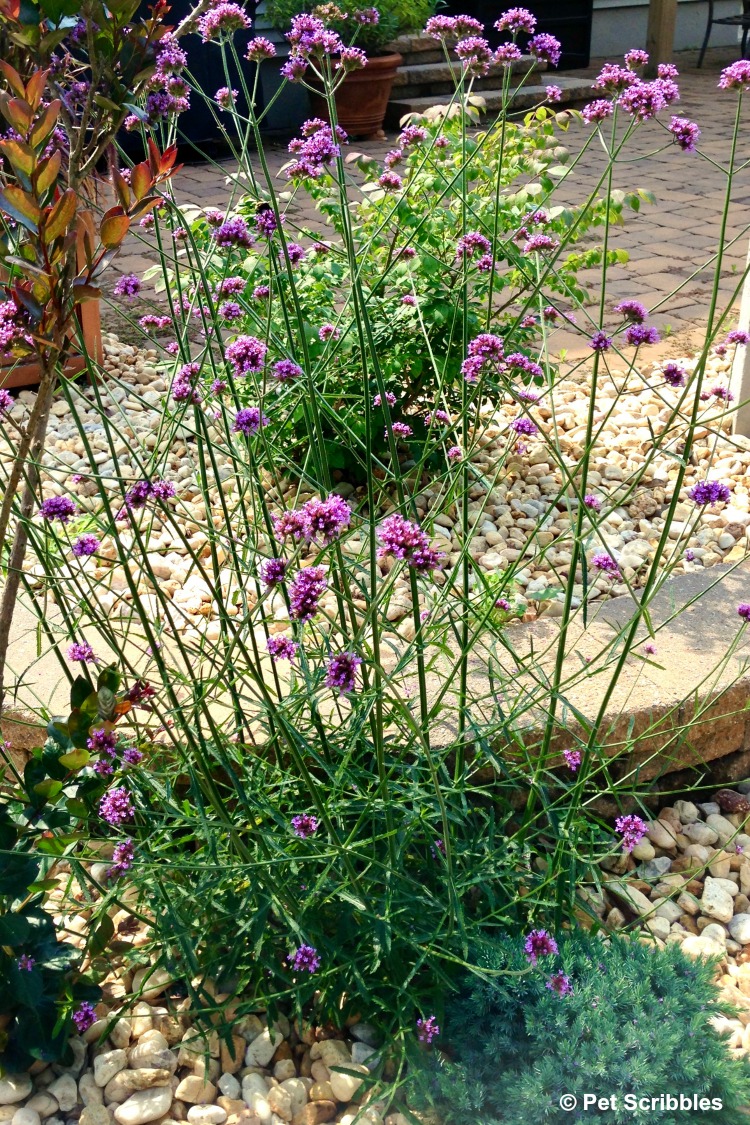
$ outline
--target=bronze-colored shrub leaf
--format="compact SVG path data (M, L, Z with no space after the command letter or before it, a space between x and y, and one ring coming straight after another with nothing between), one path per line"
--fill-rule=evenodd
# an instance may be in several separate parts
M102 244L109 249L118 248L128 231L130 224L130 220L120 207L110 209L105 215L100 226L100 236Z

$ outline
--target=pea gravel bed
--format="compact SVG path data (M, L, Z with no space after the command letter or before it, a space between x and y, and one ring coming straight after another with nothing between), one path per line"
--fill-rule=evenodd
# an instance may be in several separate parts
M586 599L624 595L638 583L655 551L673 489L686 419L685 412L672 422L664 450L653 453L654 435L666 426L682 390L665 384L658 365L646 363L631 375L614 371L598 389L596 423L602 430L590 462L587 486L601 506L598 531L589 530L587 555L606 550L618 563L619 574L589 568ZM139 350L109 334L104 341L104 366L116 379L99 384L106 410L121 431L115 446L116 466L97 413L89 407L95 390L78 385L80 417L93 451L92 466L64 399L54 402L44 458L44 495L73 495L81 511L97 512L95 473L111 483L120 496L125 482L143 477L133 453L139 449L141 464L156 450L164 455L159 474L176 484L173 514L197 554L208 554L207 512L198 488L199 467L195 440L183 426L168 449L159 427L170 390L154 350ZM509 450L510 424L519 412L511 395L484 419L484 431L470 457L476 480L469 495L470 555L486 573L499 572L515 564L516 605L531 615L557 616L563 607L560 598L568 572L576 500L565 495L559 468L552 465L540 436L526 439L526 448ZM700 405L701 421L670 536L668 557L660 561L676 574L746 557L748 547L750 439L731 435L725 396L730 364L728 356L711 355L705 385L713 391ZM195 573L183 542L157 515L148 557L162 592L172 598L178 629L188 637L219 637L218 609L208 585ZM558 381L551 396L532 405L533 416L543 430L554 429L566 465L573 469L582 456L590 372L581 370ZM434 544L454 563L461 546L454 526L460 514L443 499L447 482L424 480L414 494L417 513L430 529ZM115 549L105 542L97 557L77 563L96 580L101 607L112 616L128 616L130 595L124 572L114 564ZM408 577L397 578L386 615L406 640L413 635ZM218 488L232 501L232 458L217 445L218 478L209 492L213 527L223 528ZM688 488L707 477L726 483L731 491L730 501L699 509L687 496ZM23 391L9 414L21 424L34 404L35 392ZM279 495L269 481L268 497L277 507L302 503L311 493ZM340 479L335 489L355 507L364 499L364 492ZM286 627L286 606L280 592L269 603L279 630ZM150 580L134 561L129 564L149 609ZM232 575L220 574L228 614L238 613L229 596ZM345 551L365 551L365 536L347 536ZM12 453L9 442L0 440L0 462L6 472ZM578 572L573 605L580 604L585 592ZM29 564L29 575L40 584L45 576L40 566ZM638 484L630 478L641 471L647 455L651 460ZM688 356L681 361L689 375L695 364ZM133 539L126 527L120 535L126 547ZM690 395L685 396L684 412L690 411ZM500 456L508 458L498 473Z

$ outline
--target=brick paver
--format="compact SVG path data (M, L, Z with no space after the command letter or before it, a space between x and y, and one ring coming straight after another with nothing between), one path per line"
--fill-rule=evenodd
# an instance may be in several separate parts
M662 148L667 135L661 125L651 122L641 129L627 151L628 162L617 165L613 186L625 189L646 188L656 195L656 204L643 204L640 214L626 213L624 226L613 231L613 244L629 251L632 262L626 267L613 267L609 276L611 304L623 297L637 297L654 310L654 323L671 331L661 350L682 351L698 340L705 327L713 270L706 264L716 248L726 181L725 172L737 95L716 89L720 70L736 57L736 52L725 49L709 52L702 70L696 70L694 52L678 56L682 99L674 111L698 122L702 131L700 148L721 167L715 167L695 154L684 154L673 146ZM732 243L726 254L720 289L723 302L730 299L746 260L750 196L750 171L742 169L736 177L726 231ZM225 206L231 190L224 181L237 168L232 161L184 167L176 181L176 193L181 205ZM602 146L593 143L573 175L560 187L558 202L578 202L595 187L606 163ZM154 244L133 238L115 265L120 272L140 272L154 260ZM286 183L279 170L289 157L285 144L271 144L266 152L269 165L281 191ZM296 208L290 224L324 229L320 217L309 202ZM355 149L380 157L393 145L393 134L382 142L354 142ZM573 332L560 341L574 354L586 345L582 334ZM574 124L566 142L574 152L584 137L585 125ZM745 126L738 156L747 157ZM589 282L598 282L596 271L586 271ZM678 286L685 286L677 295L669 297ZM598 71L598 64L589 69L592 75Z

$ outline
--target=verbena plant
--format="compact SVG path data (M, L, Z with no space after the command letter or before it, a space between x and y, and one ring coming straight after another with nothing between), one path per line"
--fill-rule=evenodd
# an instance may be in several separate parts
M293 22L286 78L303 83L312 70L325 85L331 123L311 121L291 147L290 178L280 186L269 170L253 88L243 88L246 116L231 89L207 94L235 147L228 210L182 210L167 183L154 218L161 306L140 327L171 334L157 346L170 394L149 409L149 433L135 428L125 406L133 384L107 375L85 387L64 379L58 388L89 462L82 481L53 452L34 515L11 501L43 578L24 583L69 680L76 661L84 681L112 650L134 706L117 724L86 729L82 758L43 801L76 817L62 839L63 853L106 914L122 904L123 881L88 872L91 842L118 847L113 871L130 879L141 910L152 919L154 943L136 956L161 960L190 992L196 1010L217 1008L216 991L240 996L239 1009L291 1003L304 1018L342 1019L358 1010L402 1032L439 1009L479 936L570 918L579 881L621 844L592 808L602 793L631 806L643 793L637 769L611 765L633 745L608 746L607 706L638 639L652 628L648 607L681 558L669 537L677 506L727 502L730 490L720 481L685 486L698 433L714 441L730 423L726 391L702 399L708 356L729 326L718 301L741 106L750 66L735 63L722 80L739 91L705 342L692 370L665 366L655 377L663 403L642 461L608 488L600 470L603 428L629 390L611 371L615 355L639 389L638 347L656 335L637 301L611 310L607 267L625 259L613 237L624 208L644 198L613 191L614 164L636 144L639 128L678 96L670 67L651 83L639 78L642 52L604 70L584 120L592 129L575 157L559 141L571 118L545 104L519 122L510 117L514 76L506 70L504 108L496 121L479 127L473 85L490 55L472 20L431 19L428 29L464 60L458 88L446 112L407 124L384 168L360 159L355 173L336 128L333 89L360 55L315 17ZM624 513L662 455L672 459L658 544L636 569L611 554L609 514ZM583 430L572 444L556 423L555 323L575 318L592 357L577 367L590 398ZM528 463L538 466L543 512L508 531L507 567L489 576L478 562L481 530ZM633 615L590 665L566 659L573 630L602 591L632 595ZM561 618L554 637L529 653L518 640L513 618L535 615L524 568L531 558L549 575L539 606ZM242 9L227 3L197 20L204 41L227 73L243 72L230 35L250 22ZM608 157L595 190L576 207L557 207L554 196L591 144L603 144ZM514 12L498 21L509 37L497 59L514 62L533 17ZM308 191L330 230L298 231L293 203ZM595 715L579 716L570 696L595 670L600 702ZM697 127L679 117L664 123L664 142L692 153ZM69 790L75 770L110 780L83 808ZM554 64L560 49L549 36L531 36L530 52ZM173 108L156 126L159 152L176 139ZM164 576L164 554L179 547L183 588ZM576 277L591 264L601 271L592 306ZM620 822L626 848L643 834L640 819ZM182 65L172 47L156 63L162 78ZM253 62L273 54L272 44L255 39L247 51ZM117 296L138 295L140 279L123 278ZM497 406L513 403L511 424L496 419Z

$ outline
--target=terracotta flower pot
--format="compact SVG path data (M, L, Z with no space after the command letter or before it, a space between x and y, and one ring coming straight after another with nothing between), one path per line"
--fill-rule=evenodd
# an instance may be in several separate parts
M369 58L364 68L350 72L336 91L335 98L338 123L349 136L370 137L381 135L387 106L396 72L403 61L401 54L394 53ZM311 94L311 106L313 115L328 120L327 104L321 93Z

